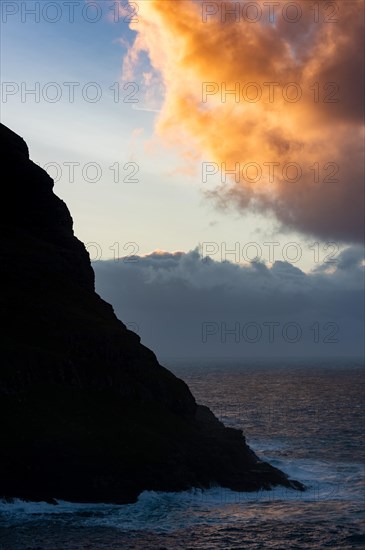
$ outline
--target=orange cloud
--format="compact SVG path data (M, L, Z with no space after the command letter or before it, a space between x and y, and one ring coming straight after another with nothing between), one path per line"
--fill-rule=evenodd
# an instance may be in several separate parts
M259 0L255 2L198 2L191 0L151 0L139 3L139 20L130 25L138 34L125 60L125 69L129 71L136 67L141 52L147 52L154 72L159 78L164 94L162 109L156 120L156 132L180 148L185 156L191 151L203 158L206 178L217 169L221 172L222 184L211 194L222 204L271 212L286 226L321 237L346 241L362 240L363 226L363 145L364 129L363 104L363 58L362 47L364 34L363 1L313 3L303 0L287 3Z

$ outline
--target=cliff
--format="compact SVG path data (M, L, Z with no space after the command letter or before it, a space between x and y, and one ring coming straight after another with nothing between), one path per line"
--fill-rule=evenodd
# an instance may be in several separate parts
M197 404L186 384L159 364L153 352L141 344L140 338L116 318L112 308L95 293L93 272L88 254L83 245L73 234L73 222L66 205L53 192L53 181L42 169L30 160L27 146L21 138L1 124L2 171L7 173L2 186L1 244L1 304L2 318L0 382L1 445L0 464L0 496L44 500L60 499L84 502L133 502L142 490L180 490L192 487L208 487L215 484L241 491L267 489L278 484L301 489L301 485L266 463L260 462L246 444L241 431L224 427L207 408Z

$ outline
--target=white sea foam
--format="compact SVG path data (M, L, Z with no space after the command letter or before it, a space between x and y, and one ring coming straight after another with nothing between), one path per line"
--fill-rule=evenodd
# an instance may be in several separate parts
M188 546L179 534L201 533L194 540L193 548L213 548L207 537L214 541L223 531L237 534L236 540L239 548L243 531L255 548L271 546L271 532L276 529L277 548L290 547L296 539L299 547L312 548L324 547L353 549L352 543L361 544L358 523L363 516L364 484L364 469L361 459L362 454L361 439L363 431L361 419L357 411L361 396L361 381L354 371L350 377L339 371L329 377L326 372L294 373L289 370L281 374L283 382L279 387L278 402L283 402L293 387L300 388L300 395L309 408L314 403L323 403L314 424L311 414L302 414L292 423L290 415L282 417L279 424L263 424L260 417L247 420L244 413L238 420L247 426L248 443L259 456L309 487L305 493L276 486L273 490L249 493L237 492L217 487L206 491L194 490L177 493L143 492L136 503L126 505L78 504L61 501L56 505L15 500L11 503L0 501L0 527L5 532L7 547L18 550L10 531L24 531L24 541L32 540L39 533L39 547L54 550L54 548L73 549L85 546L65 545L68 533L72 531L74 540L87 530L89 543L99 537L92 548L107 549L120 539L114 539L113 530L118 529L118 536L131 543L127 548L146 548L145 538L154 533L151 547L166 546L180 549ZM254 386L248 387L246 374L242 373L242 383L238 384L237 377L230 378L219 372L213 377L208 378L202 373L201 387L205 389L208 401L213 396L209 404L219 412L219 407L234 391L242 393L241 401L255 400L257 410L262 410L272 382L278 375L268 370L265 375L257 377ZM343 402L344 395L352 400L353 408L347 408L344 414L339 414L337 408L339 402ZM216 394L219 379L225 381L218 401ZM309 540L309 533L313 533L313 540ZM104 538L110 532L110 540ZM48 546L42 546L46 539Z

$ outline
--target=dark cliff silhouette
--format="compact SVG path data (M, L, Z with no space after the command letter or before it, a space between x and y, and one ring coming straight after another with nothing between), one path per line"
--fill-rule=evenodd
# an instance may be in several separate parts
M41 168L29 160L28 148L22 138L1 124L2 171L7 173L2 185L1 247L1 304L2 318L0 384L1 443L0 464L0 496L44 500L61 499L76 501L133 502L142 490L179 490L216 484L238 490L267 489L278 484L301 489L301 485L266 463L261 462L246 444L241 431L224 427L206 407L197 405L186 384L160 365L152 352L140 343L140 338L117 319L111 307L94 292L94 274L84 245L73 234L72 219L66 205L53 192L53 181Z

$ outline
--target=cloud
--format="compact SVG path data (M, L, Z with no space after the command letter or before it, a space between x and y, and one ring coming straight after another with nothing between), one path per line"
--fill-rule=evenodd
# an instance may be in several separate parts
M257 1L259 12L245 2L196 2L192 0L166 1L139 2L139 21L130 25L137 35L125 59L125 69L130 74L138 65L138 60L148 55L151 66L149 72L151 81L159 82L164 95L161 111L156 120L156 131L166 139L166 143L179 147L183 156L199 153L204 162L215 162L221 171L237 169L238 176L231 176L207 195L224 207L232 205L242 210L249 209L274 215L284 227L297 230L309 235L346 242L357 242L363 240L364 166L363 146L364 130L363 101L364 94L362 42L365 35L361 2L319 2L314 5L306 0L276 5L275 12L268 9L269 2ZM259 177L246 169L248 163L255 163ZM234 18L224 13L235 6L240 8ZM237 94L225 95L224 90L236 90ZM203 102L202 91L208 92Z
M207 257L203 258L197 250L173 253L158 251L132 261L100 261L93 264L95 270L97 290L103 298L112 303L119 318L141 335L143 343L155 350L160 358L172 357L193 358L216 358L256 356L292 356L343 355L354 356L363 354L364 306L363 283L364 272L362 248L353 246L346 249L338 256L337 263L306 273L287 262L276 261L270 268L261 261L245 266L231 262L219 262Z

